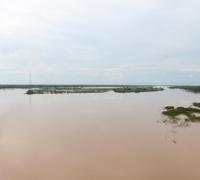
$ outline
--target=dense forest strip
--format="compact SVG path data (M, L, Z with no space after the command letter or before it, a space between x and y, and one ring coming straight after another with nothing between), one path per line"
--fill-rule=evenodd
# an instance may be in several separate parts
M1 84L0 87L0 89L21 89L38 88L75 88L92 87L106 87L106 88L110 87L114 88L115 87L151 87L151 85L121 85L109 84L111 85L107 84L108 85L102 84L103 85L99 84L98 85L92 84L87 85L89 84L31 84L33 85L27 84Z
M149 92L160 91L164 90L163 88L159 88L151 86L149 86L143 87L145 86L139 87L134 86L136 87L131 86L133 87L107 87L109 88L101 87L90 88L86 87L82 88L83 87L71 87L67 88L63 87L43 88L34 88L27 90L26 94L30 95L35 94L55 94L72 93L103 93L111 91L118 93L132 93Z
M191 92L196 93L200 93L200 86L171 86L170 89L181 89Z

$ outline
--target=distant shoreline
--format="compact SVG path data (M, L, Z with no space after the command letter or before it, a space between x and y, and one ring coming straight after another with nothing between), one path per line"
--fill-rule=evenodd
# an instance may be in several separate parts
M27 91L26 94L30 95L35 94L55 94L72 93L104 93L110 91L112 91L118 93L133 93L148 92L163 91L164 89L151 86L132 86L128 86L126 87L89 87L61 87L63 88L57 87L49 88L32 88Z
M0 89L21 89L38 88L57 88L74 87L143 87L158 86L162 86L160 85L117 85L113 84L109 85L100 84L96 85L98 84L67 84L69 85L63 84L34 84L30 85L26 84L2 84L1 86L0 84Z
M189 88L190 90L190 87L194 88L194 87L199 89L200 87L200 85L177 85L179 86L175 85L131 85L127 84L122 85L118 84L31 84L33 85L25 84L1 84L0 87L0 89L22 89L39 88L74 88L95 87L113 88L114 87L153 87L151 86L156 87L160 86L180 89Z

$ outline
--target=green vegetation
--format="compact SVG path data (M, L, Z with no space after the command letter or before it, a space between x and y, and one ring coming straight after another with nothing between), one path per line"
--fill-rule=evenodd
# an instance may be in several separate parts
M33 89L27 90L26 94L30 95L35 94L55 94L72 93L101 93L106 92L110 90L109 88L94 88L96 89L92 88L42 88L40 89Z
M103 93L113 90L109 88L74 88L76 89L66 90L66 93Z
M35 94L60 94L65 93L67 92L63 89L48 88L44 88L42 89L31 89L27 90L26 94L30 95Z
M26 94L30 95L35 94L54 94L71 93L104 93L110 91L112 91L118 93L135 93L144 92L161 91L165 89L161 88L158 88L150 86L146 86L139 87L135 86L131 87L132 86L128 87L106 88L95 87L97 88L83 88L79 87L73 88L44 88L30 89L26 91Z
M193 106L195 107L189 106L191 107L178 107L174 108L173 106L169 106L165 107L165 111L164 111L161 113L171 118L172 119L177 119L175 120L179 119L177 117L181 115L187 116L186 117L185 121L189 121L193 122L200 121L200 103L193 103Z
M174 106L166 106L165 109L168 110L173 110L174 108Z
M169 88L174 89L181 89L191 92L196 93L200 93L200 86L172 86Z
M145 92L160 91L165 90L162 88L158 88L150 86L151 87L129 87L117 88L113 89L114 92L121 93L129 93L133 92L136 93Z
M200 108L200 103L195 102L194 104L193 102L193 106Z

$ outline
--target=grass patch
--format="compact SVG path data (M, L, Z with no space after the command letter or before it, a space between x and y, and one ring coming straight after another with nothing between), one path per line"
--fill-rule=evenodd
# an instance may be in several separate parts
M174 106L166 106L165 109L168 110L174 110Z
M200 116L197 115L200 115L200 109L199 107L200 103L193 103L193 106L195 107L178 107L174 108L173 106L166 106L164 111L161 113L173 119L178 119L177 117L181 115L185 115L187 118L184 120L193 122L198 121L200 121Z

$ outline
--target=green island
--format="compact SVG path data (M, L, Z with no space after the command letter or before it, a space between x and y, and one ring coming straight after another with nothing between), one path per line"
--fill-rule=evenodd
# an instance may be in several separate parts
M170 106L166 106L164 112L163 110L162 114L167 116L171 119L175 121L174 122L179 120L182 119L177 117L181 115L182 115L186 118L184 118L185 121L194 122L200 122L200 104L199 102L195 102L191 105L193 106L187 107L178 107Z
M200 86L172 86L168 88L173 89L181 89L191 92L196 93L200 93Z
M133 93L148 92L161 91L165 89L151 86L143 86L141 87L135 86L131 87L122 87L104 88L98 87L94 88L82 87L62 88L38 88L30 89L26 91L26 94L30 95L35 94L55 94L72 93L103 93L111 91L118 93Z

